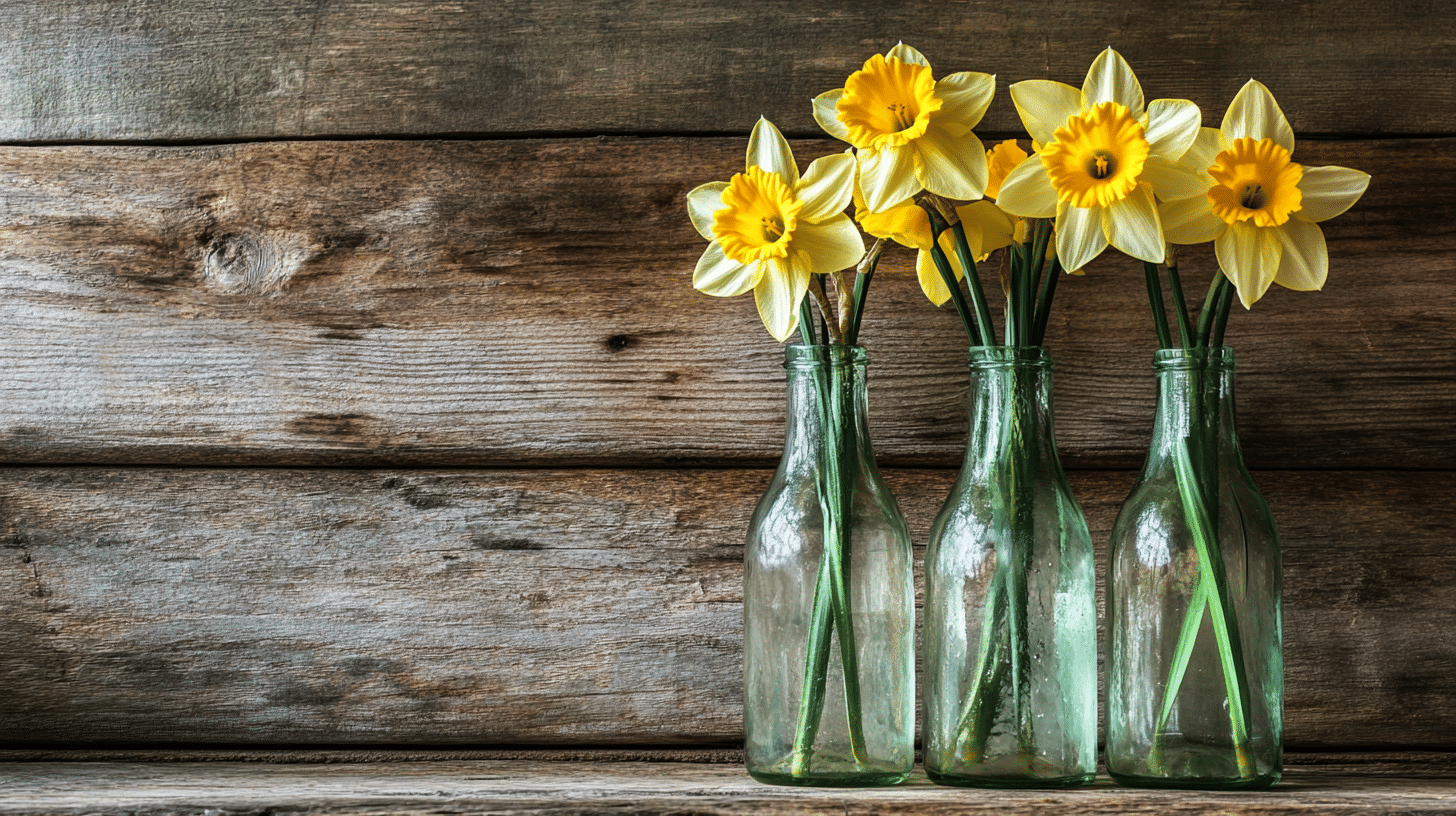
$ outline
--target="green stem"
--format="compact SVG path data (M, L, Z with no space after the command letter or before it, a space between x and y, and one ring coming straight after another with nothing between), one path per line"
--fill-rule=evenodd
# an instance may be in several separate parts
M1031 345L1038 346L1044 344L1046 331L1048 326L1052 303L1059 281L1063 273L1057 259L1053 258L1049 268L1047 280L1040 293Z
M998 567L992 575L983 609L984 613L972 684L967 692L954 740L947 747L940 767L947 770L956 764L975 765L984 761L990 734L1000 702L1006 664L1002 651L1006 633L1006 606L1001 596L1006 571Z
M951 299L961 319L971 346L984 345L983 337L972 317L965 298L948 259L939 246L938 237L944 226L936 215L927 210L930 215L934 237L930 251L932 259L951 295Z
M956 240L955 245L956 251L965 273L964 277L976 314L981 337L985 340L981 345L994 345L995 339L994 326L977 270L969 249L968 241L963 224L958 221L952 228Z
M1176 265L1171 263L1166 266L1172 292L1178 327L1184 349L1192 348L1196 343L1190 322L1185 297Z
M1217 316L1215 320L1213 334L1210 341L1213 348L1223 347L1225 332L1231 309L1232 300L1235 294L1235 287L1220 274L1222 290L1219 300Z
M1178 486L1186 520L1195 545L1201 579L1211 581L1213 596L1207 605L1218 650L1229 706L1231 731L1240 779L1251 779L1255 775L1247 725L1248 684L1237 623L1237 613L1232 601L1226 570L1216 536L1216 531L1209 519L1189 448L1192 440L1185 440L1184 444L1176 445L1174 461Z
M806 295L800 302L799 309L799 327L802 343L810 346L815 345L814 318L809 296Z
M1173 348L1166 315L1166 310L1156 265L1148 262L1144 262L1147 289L1156 333L1160 348Z
M877 267L884 239L879 239L862 262L854 284L854 300L852 316L846 335L846 345L857 345L860 328L864 311L867 291Z
M1012 374L1008 406L1011 422L1002 424L1008 436L1003 447L1007 469L1007 497L1011 505L1010 529L1006 541L1008 623L1013 691L1013 707L1021 750L1029 770L1035 747L1034 713L1031 702L1031 680L1028 591L1033 553L1035 524L1033 487L1035 483L1030 444L1023 421L1025 411L1032 405L1032 397L1021 393L1024 386L1022 379Z
M1228 279L1219 271L1211 281L1201 308L1196 332L1200 344L1204 347L1216 347L1210 345L1210 338L1223 284Z
M1149 767L1155 773L1165 773L1162 765L1167 724L1177 699L1179 690L1188 667L1201 623L1209 602L1208 581L1201 576L1196 582L1193 594L1189 601L1184 620L1175 648L1169 675L1166 682L1149 757Z
M1024 272L1026 279L1021 302L1023 334L1016 345L1028 346L1035 345L1036 323L1036 299L1046 265L1045 257L1051 229L1050 222L1043 219L1030 219L1029 224L1032 240L1028 241L1028 252L1025 263Z

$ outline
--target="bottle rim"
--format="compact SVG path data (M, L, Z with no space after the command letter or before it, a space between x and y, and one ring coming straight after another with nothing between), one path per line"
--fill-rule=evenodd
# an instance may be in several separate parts
M1178 348L1169 348L1159 349L1154 353L1153 365L1154 371L1185 371L1208 368L1216 368L1222 370L1233 370L1235 366L1234 350L1227 346L1210 348L1204 347L1190 349Z
M869 362L868 352L863 346L857 345L852 346L841 344L816 344L810 345L790 344L785 346L784 368L805 368L826 365L853 365L859 367L867 366Z
M1043 346L973 346L968 349L968 366L973 369L1000 369L1018 367L1034 367L1050 369L1055 365L1048 349Z

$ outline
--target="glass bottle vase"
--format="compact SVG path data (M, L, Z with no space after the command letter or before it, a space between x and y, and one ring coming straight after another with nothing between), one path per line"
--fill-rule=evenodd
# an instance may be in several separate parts
M1281 560L1273 518L1243 462L1235 428L1232 349L1164 349L1156 352L1157 410L1150 449L1140 477L1115 522L1109 553L1107 613L1107 767L1114 780L1130 786L1219 789L1252 789L1272 786L1280 780L1282 740Z
M1095 579L1088 527L1067 482L1056 452L1051 405L1051 358L1043 348L985 347L970 351L969 437L962 469L935 522L926 554L924 728L925 766L930 780L943 785L1014 788L1078 786L1094 780L1097 760L1097 687Z
M911 772L914 759L914 604L912 551L904 518L876 468L868 431L864 349L841 345L787 347L788 411L785 450L771 483L752 516L745 551L744 610L746 765L754 779L773 784L815 786L880 786L901 783Z

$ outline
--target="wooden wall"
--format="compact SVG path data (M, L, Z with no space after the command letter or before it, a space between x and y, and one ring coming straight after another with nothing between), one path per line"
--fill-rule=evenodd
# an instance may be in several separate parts
M783 424L781 352L759 325L750 298L722 301L692 291L689 275L703 244L685 217L686 191L739 170L749 128L764 113L790 134L801 163L844 147L817 133L808 100L899 39L921 48L937 70L998 73L998 96L979 132L987 139L1020 132L1005 84L1039 76L1077 83L1101 47L1118 47L1152 97L1192 98L1211 126L1250 75L1270 85L1300 137L1296 161L1357 167L1375 177L1361 204L1328 225L1331 279L1322 294L1276 291L1231 321L1245 452L1281 526L1285 546L1288 740L1292 748L1456 748L1456 521L1456 232L1456 7L1439 2L1163 3L748 3L149 0L125 3L28 0L0 5L0 626L0 739L9 744L453 745L733 743L740 735L741 537L776 458ZM1137 264L1111 253L1062 286L1048 341L1059 362L1056 396L1060 448L1097 539L1105 539L1151 428L1151 334ZM894 251L875 282L863 336L872 353L872 421L878 451L920 543L957 467L965 433L964 340L953 314L923 302L904 251ZM1189 252L1182 270L1198 293L1214 269L1208 251Z

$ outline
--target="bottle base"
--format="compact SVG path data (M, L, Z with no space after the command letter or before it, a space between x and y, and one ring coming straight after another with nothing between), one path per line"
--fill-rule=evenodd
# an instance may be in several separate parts
M1005 777L956 774L944 774L927 769L927 776L933 783L945 786L960 787L1004 789L1061 789L1079 787L1091 784L1095 781L1096 773L1090 773L1061 777L1035 777L1019 776Z
M1271 788L1278 784L1282 777L1281 773L1266 774L1249 778L1213 778L1159 777L1128 775L1109 772L1113 781L1120 785L1128 787L1194 790L1220 790L1224 791L1245 790L1261 790Z
M815 772L800 776L749 769L748 774L757 781L766 784L784 786L846 788L861 787L885 787L897 785L909 778L911 771L897 772Z

